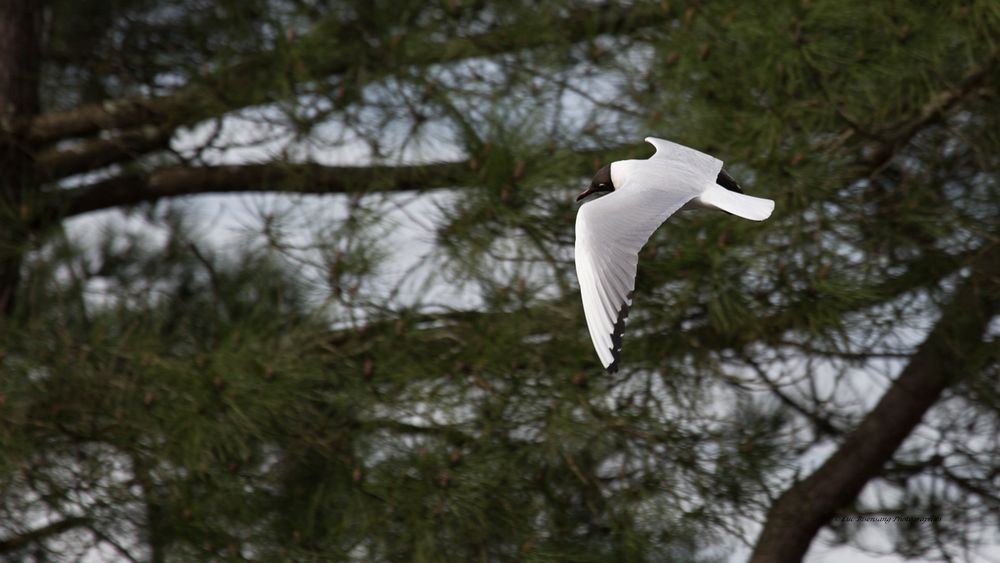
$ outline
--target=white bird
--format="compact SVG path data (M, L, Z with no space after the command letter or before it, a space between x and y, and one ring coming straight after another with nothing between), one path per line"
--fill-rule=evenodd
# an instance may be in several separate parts
M722 168L722 161L702 152L662 139L647 136L646 140L657 149L650 159L616 161L598 170L588 189L577 197L577 202L598 192L607 194L580 205L576 223L575 262L587 324L594 346L603 365L611 374L617 370L625 321L631 305L639 251L658 227L673 214L683 208L718 209L746 219L761 221L769 217L774 209L775 201L744 195L739 185Z

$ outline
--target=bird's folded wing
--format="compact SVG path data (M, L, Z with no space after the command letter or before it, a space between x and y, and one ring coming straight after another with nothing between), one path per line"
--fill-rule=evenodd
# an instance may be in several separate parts
M618 190L608 195L582 205L577 215L575 256L576 266L587 323L595 348L604 366L611 372L617 370L617 362L621 349L621 339L634 285L639 251L659 225L691 199L695 193L662 190L651 187L630 186L630 189Z

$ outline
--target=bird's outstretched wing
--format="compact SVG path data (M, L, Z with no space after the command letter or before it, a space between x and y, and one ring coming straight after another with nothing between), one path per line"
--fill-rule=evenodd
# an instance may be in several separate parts
M710 155L688 147L669 141L653 137L646 137L645 141L654 146L656 150L654 155L648 159L649 168L675 184L683 184L700 192L708 186L714 184L722 168L722 161Z
M576 229L575 258L585 315L592 340L601 362L610 373L616 371L621 348L624 326L631 302L639 251L653 233L665 220L688 202L697 193L664 190L643 186L629 186L582 205L577 214Z

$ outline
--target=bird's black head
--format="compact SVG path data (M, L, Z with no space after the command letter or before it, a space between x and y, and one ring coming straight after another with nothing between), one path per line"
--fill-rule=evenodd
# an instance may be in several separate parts
M606 165L597 171L590 185L587 190L578 195L576 199L578 202L590 195L595 193L610 192L616 190L611 177L610 165Z

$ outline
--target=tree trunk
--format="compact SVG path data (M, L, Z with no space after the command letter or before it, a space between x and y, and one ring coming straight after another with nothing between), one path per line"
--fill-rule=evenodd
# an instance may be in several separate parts
M38 93L40 61L39 36L41 11L37 0L0 0L0 130L0 246L0 315L7 315L14 309L22 258L30 216L27 194L35 188L32 150L24 140L27 128L23 126L39 111L39 97Z

